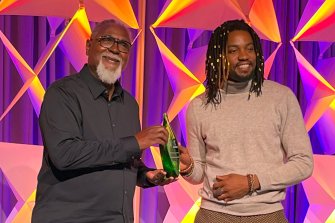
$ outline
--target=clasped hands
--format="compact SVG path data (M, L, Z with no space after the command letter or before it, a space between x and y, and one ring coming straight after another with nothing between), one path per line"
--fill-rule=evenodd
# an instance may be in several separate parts
M226 202L241 198L249 193L248 179L245 175L233 174L227 174L229 175L218 176L216 177L216 181L213 185L213 196L219 200L222 200Z

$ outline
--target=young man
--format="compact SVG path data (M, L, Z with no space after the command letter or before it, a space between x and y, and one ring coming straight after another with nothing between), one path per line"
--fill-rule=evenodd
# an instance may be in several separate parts
M163 126L154 126L144 130L140 131L139 112L138 105L133 97L122 88L118 80L127 63L131 46L130 32L121 24L113 20L107 20L98 24L93 31L91 37L87 42L86 51L88 62L79 73L64 78L52 84L46 92L40 115L40 126L42 133L44 148L43 163L38 178L37 196L32 218L33 223L44 222L81 223L104 222L108 223L133 222L133 198L135 186L148 187L158 185L165 185L175 180L173 178L165 179L165 171L148 169L140 160L141 152L153 144L166 144L168 134Z
M197 214L195 222L255 222L259 223L278 222L287 222L281 202L285 197L285 188L298 183L310 176L313 168L312 152L309 138L306 132L300 108L295 96L289 88L268 80L264 80L264 60L259 38L252 28L242 20L235 20L225 22L213 32L208 47L206 65L206 92L193 100L190 104L187 113L188 149L181 147L181 173L188 182L195 184L203 183L203 188L198 192L202 198L201 207Z

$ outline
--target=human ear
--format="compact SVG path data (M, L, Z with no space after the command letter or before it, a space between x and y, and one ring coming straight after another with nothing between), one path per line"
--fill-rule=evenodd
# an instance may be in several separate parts
M91 46L91 40L89 39L87 40L86 41L86 55L88 55L88 52Z

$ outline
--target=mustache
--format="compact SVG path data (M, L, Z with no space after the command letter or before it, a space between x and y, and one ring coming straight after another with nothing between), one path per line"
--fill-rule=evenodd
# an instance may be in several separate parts
M118 61L122 62L122 58L119 56L112 53L105 52L101 54L101 58L102 57L104 56L109 57L113 59L120 60Z
M242 61L244 62L239 62L235 65L237 66L244 65L252 65L252 62L248 61Z

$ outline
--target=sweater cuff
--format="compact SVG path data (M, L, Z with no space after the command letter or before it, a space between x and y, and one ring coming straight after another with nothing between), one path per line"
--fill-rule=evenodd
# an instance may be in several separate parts
M255 191L259 192L266 191L270 189L271 181L270 176L268 174L262 173L258 173L256 174L260 185L260 189Z

